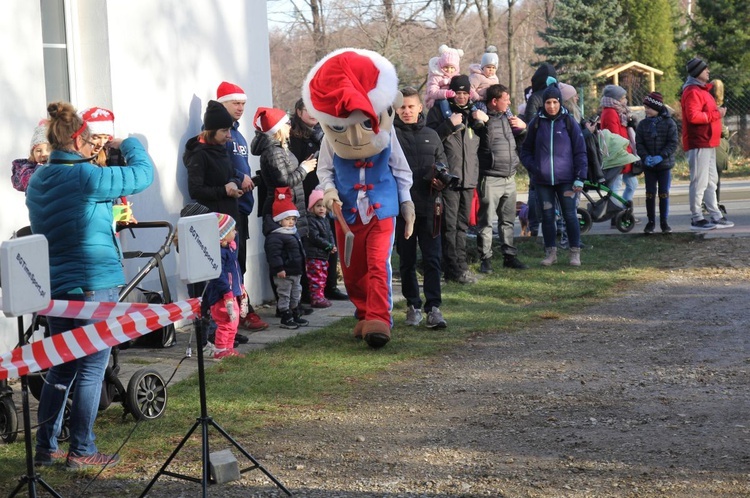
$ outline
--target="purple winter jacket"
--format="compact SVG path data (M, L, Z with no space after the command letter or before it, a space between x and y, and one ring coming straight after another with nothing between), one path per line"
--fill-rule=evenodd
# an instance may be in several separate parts
M588 157L585 143L579 124L562 108L557 117L553 120L540 111L528 126L526 139L521 147L520 156L521 161L528 171L535 184L546 185L554 185L566 183L572 183L576 180L584 181L587 177Z

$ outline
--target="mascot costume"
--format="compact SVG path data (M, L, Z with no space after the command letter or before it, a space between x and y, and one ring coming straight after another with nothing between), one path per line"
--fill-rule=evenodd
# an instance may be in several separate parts
M390 340L392 321L391 255L397 215L401 214L406 222L405 237L410 238L416 215L410 193L412 174L392 127L395 111L401 105L402 97L398 89L398 80L394 66L382 56L372 51L347 48L332 52L317 63L308 74L302 89L303 99L309 114L318 119L325 133L317 166L317 175L324 190L324 203L332 213L340 211L345 222L335 225L339 252L344 248L343 279L358 321L354 329L354 336L364 340L370 347L380 348Z

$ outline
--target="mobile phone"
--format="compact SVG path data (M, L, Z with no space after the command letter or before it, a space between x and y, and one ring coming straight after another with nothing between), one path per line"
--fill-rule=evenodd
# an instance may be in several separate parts
M318 159L319 155L319 151L316 151L307 158L307 160L316 159Z

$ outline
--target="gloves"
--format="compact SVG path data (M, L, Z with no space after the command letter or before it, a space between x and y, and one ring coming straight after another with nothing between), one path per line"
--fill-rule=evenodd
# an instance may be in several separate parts
M404 233L405 239L409 239L412 235L415 222L415 207L413 201L406 201L401 203L400 208L400 212L405 221L405 231Z
M243 293L240 302L240 318L244 318L248 315L249 311L249 298L246 292L243 287Z
M655 166L662 162L663 161L663 157L659 155L655 155L657 156L652 156L652 165Z
M455 97L456 94L454 90L449 89L445 91L445 94L446 98L451 98Z
M339 204L343 204L340 199L338 192L336 188L332 187L333 188L326 189L324 193L323 201L325 205L329 212L332 212L332 208L333 202L338 202Z
M580 188L582 189L584 185L583 181L579 180L575 180L573 184L573 187L576 188Z
M227 300L229 301L225 301L225 304L228 317L229 317L230 321L234 321L237 317L235 310L234 300Z

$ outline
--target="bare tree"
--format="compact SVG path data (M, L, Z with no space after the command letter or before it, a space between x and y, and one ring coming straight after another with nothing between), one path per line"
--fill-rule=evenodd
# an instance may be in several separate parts
M322 0L305 0L303 2L309 11L311 16L311 21L306 17L296 1L292 0L292 4L296 18L307 30L312 39L315 52L315 59L320 60L328 53L326 32L324 21Z
M477 14L481 24L484 40L485 47L493 45L492 38L494 36L496 29L496 19L492 0L474 0L474 3L477 9Z

